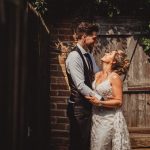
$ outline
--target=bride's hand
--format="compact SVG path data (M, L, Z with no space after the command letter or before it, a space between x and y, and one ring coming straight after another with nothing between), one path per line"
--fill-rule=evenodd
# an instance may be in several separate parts
M91 103L96 106L100 106L101 103L100 100L99 101L96 97L92 96L85 96L89 101Z

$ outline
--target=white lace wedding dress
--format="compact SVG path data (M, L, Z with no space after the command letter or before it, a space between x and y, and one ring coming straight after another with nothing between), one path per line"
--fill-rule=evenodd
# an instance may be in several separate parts
M91 150L131 150L130 145L129 135L125 119L123 115L122 110L121 108L113 108L115 109L110 108L93 106L92 124L91 137ZM99 94L105 98L106 97L109 95L112 95L112 88L108 77L106 80L101 83L96 85L96 81L93 82L93 89Z

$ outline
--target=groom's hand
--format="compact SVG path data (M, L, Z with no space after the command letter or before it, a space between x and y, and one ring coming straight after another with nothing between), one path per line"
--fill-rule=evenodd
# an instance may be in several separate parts
M96 106L99 106L101 104L100 101L100 100L93 96L85 96L89 101L91 103Z

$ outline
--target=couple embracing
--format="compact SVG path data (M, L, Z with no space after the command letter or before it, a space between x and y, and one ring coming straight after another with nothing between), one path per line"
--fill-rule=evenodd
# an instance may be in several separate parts
M96 41L98 30L99 30L97 25L85 22L81 22L78 26L76 31L77 37L78 42L74 49L70 52L66 60L66 70L70 88L71 93L70 98L68 101L67 114L69 119L70 127L70 145L69 150L130 150L130 144L129 135L127 127L122 111L121 107L123 102L122 95L122 81L120 75L126 74L129 64L126 58L126 54L121 50L113 50L102 57L100 61L102 64L102 68L99 69L92 55L89 51L89 49Z

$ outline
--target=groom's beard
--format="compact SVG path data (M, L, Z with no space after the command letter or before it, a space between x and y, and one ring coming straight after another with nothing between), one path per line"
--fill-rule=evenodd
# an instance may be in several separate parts
M88 48L90 53L93 51L94 44L90 45L88 45L87 48Z

